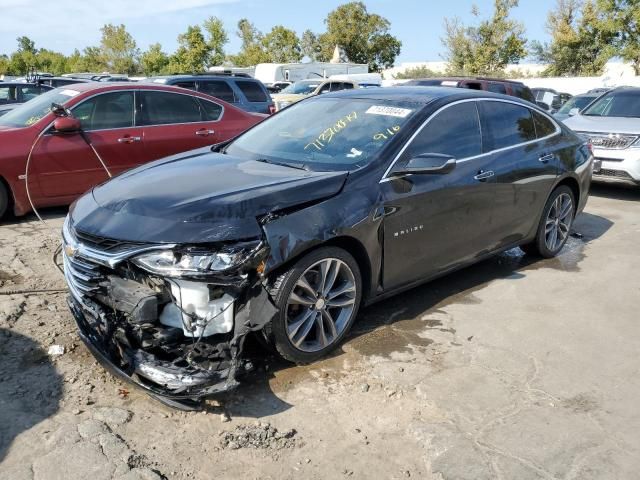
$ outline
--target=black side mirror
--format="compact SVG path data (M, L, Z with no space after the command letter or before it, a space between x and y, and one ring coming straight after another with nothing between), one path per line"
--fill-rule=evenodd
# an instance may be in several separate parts
M456 160L452 157L448 155L432 153L425 153L412 158L403 166L398 167L393 171L393 175L422 174L445 174L450 172L456 167Z

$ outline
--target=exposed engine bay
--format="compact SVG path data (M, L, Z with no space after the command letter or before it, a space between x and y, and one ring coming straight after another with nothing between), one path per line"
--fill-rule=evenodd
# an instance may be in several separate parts
M223 273L213 273L197 278L181 278L168 272L167 276L152 273L140 267L139 252L149 250L149 246L121 245L105 250L92 249L91 241L100 242L99 238L77 237L67 222L63 230L65 275L71 291L69 303L80 330L81 337L99 360L117 375L137 384L164 402L185 409L205 396L229 390L238 385L237 376L250 369L250 363L241 356L245 338L249 332L261 329L277 313L264 287L260 273L267 250L261 243L250 249L238 267L232 266Z

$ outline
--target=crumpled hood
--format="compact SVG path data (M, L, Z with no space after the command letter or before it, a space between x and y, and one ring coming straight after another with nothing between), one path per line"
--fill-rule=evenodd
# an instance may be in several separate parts
M592 116L576 115L562 121L564 124L573 130L577 132L611 133L630 134L640 134L640 118L612 117L602 117Z
M186 243L202 243L254 238L261 236L261 229L257 219L266 214L331 197L340 191L348 174L344 172L311 172L213 153L206 148L151 163L125 173L96 188L79 199L72 211L72 220L76 228L87 233L104 237L137 242Z

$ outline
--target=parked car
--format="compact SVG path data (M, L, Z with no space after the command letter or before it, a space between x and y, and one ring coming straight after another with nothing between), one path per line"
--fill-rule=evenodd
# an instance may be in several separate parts
M336 80L320 78L319 79L301 80L283 89L280 93L273 96L276 111L282 110L290 105L310 96L343 90L358 88L358 84L352 81Z
M260 81L245 75L171 75L173 76L151 77L147 81L158 84L171 85L201 92L220 99L246 111L267 114L274 113L274 104L269 92Z
M640 88L630 87L620 87L605 93L578 114L567 119L563 122L575 131L589 138L593 146L596 159L596 165L593 179L598 180L620 182L640 185Z
M272 94L279 93L285 88L292 84L294 82L284 81L282 82L276 82L270 85L266 85L267 90Z
M66 77L62 76L63 77L39 77L35 80L36 84L49 86L53 88L60 87L82 83L88 83L94 81L89 79L79 78Z
M501 79L480 77L441 77L439 78L428 78L411 80L402 84L402 86L437 86L463 88L475 90L480 90L517 97L534 103L534 97L529 88L521 82Z
M565 103L553 116L558 120L563 121L572 116L578 113L593 101L601 95L601 93L596 92L594 93L587 93L574 96Z
M26 102L36 97L41 94L51 90L51 87L33 83L15 82L2 82L0 85L0 116L15 105Z
M235 387L244 368L243 343L248 332L258 332L286 360L305 363L316 360L337 347L352 325L360 307L515 246L545 257L557 256L567 239L575 215L585 207L591 179L592 156L587 142L528 102L502 95L458 89L405 87L349 90L310 98L279 112L225 145L196 150L132 170L92 190L77 201L65 220L63 232L65 273L71 294L70 305L82 338L97 358L115 373L169 403L191 401Z
M31 210L25 186L27 173L31 197L36 207L69 204L79 195L106 179L107 175L85 139L90 141L112 174L117 174L132 167L180 152L225 141L260 121L264 116L248 113L207 95L167 86L90 82L52 90L14 109L0 118L0 218L11 205L16 215L23 215ZM29 171L26 172L26 162L33 145L33 151ZM52 110L52 104L60 105Z
M548 88L533 88L531 90L535 97L536 103L542 108L552 114L558 111L568 100L572 98L572 94L561 92L557 92L556 90Z

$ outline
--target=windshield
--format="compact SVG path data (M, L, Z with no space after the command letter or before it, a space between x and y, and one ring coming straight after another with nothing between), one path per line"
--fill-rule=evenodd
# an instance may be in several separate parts
M581 110L585 107L597 97L595 96L576 96L568 100L557 113L562 114L569 114L570 110L577 108Z
M80 92L66 88L59 88L50 91L38 96L19 106L7 113L0 118L0 126L15 127L19 128L23 127L27 127L37 122L50 112L50 108L53 103L62 105Z
M301 81L293 84L283 89L280 93L293 94L300 94L307 95L312 93L322 82L320 81Z
M631 117L640 118L640 89L634 90L612 91L602 96L581 113L588 116L613 117Z
M286 109L264 121L238 138L226 148L225 153L256 160L261 159L319 170L352 170L368 164L380 150L395 137L422 105L409 102L393 102L371 99L313 97Z

